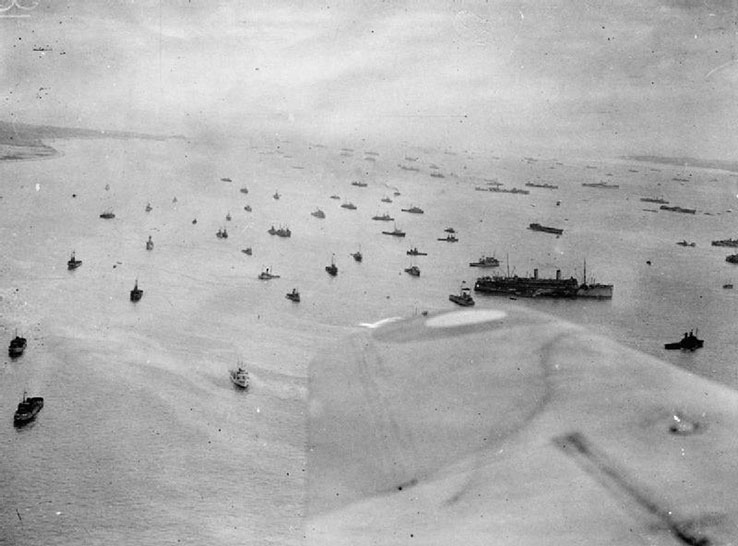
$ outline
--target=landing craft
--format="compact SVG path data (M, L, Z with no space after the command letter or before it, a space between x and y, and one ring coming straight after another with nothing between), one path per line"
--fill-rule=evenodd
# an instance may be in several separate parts
M525 308L494 304L491 308L422 315L395 322L378 321L318 356L310 363L307 468L307 544L391 545L400 544L447 545L451 544L540 545L643 544L706 545L733 544L738 523L738 393L563 321Z

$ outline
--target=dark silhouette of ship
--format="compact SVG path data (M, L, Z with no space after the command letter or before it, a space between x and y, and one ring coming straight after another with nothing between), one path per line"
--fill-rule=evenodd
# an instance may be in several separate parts
M137 282L137 278L134 285L134 287L130 292L130 301L135 302L139 301L142 297L143 293L143 290L139 288Z
M77 268L82 264L82 260L77 260L74 251L72 251L70 258L67 263L68 269L69 270L73 270Z
M423 209L420 208L416 206L412 206L412 207L404 209L401 209L402 212L404 212L416 214L422 214L424 213Z
M406 252L407 255L416 256L427 256L427 252L422 252L417 249L417 247L413 247L415 248L412 248Z
M287 238L291 237L291 230L286 227L280 227L275 229L273 224L267 232L271 235L275 235L281 237Z
M115 218L115 214L113 213L112 209L108 209L99 215L99 217L105 219L111 219Z
M326 272L330 275L332 276L336 276L338 272L338 269L335 263L335 259L332 255L331 263L330 265L325 267Z
M362 262L363 260L363 255L360 250L359 250L351 254L351 255L354 259L357 262Z
M699 348L702 348L704 344L704 340L698 338L696 334L691 331L688 333L684 332L683 338L679 342L669 343L665 344L664 348L667 350L686 350L693 351Z
M662 205L658 208L661 210L691 214L696 214L696 209L691 209L685 208L678 206L672 206Z
M385 213L381 215L376 215L372 217L372 220L379 221L392 221L395 219L388 214L389 213Z
M406 233L395 226L393 230L394 231L382 231L383 234L392 236L401 237L405 237Z
M153 250L154 246L154 244L151 236L149 234L149 237L146 243L146 250Z
M420 269L415 265L413 265L409 267L404 269L404 271L410 275L415 277L419 277L420 275Z
M582 183L582 186L587 187L607 189L618 189L620 185L614 184L609 184L605 182L598 182L594 183Z
M228 234L226 229L224 228L220 228L216 233L216 237L220 239L226 239L228 238Z
M440 238L436 239L439 241L450 242L458 242L458 238L452 233L450 233L444 238Z
M299 303L300 301L300 295L297 289L293 288L292 292L287 293L285 297L291 301Z
M498 259L492 256L486 256L482 255L477 262L470 262L469 265L471 267L490 268L495 267L499 267L500 263Z
M474 306L475 302L472 296L471 296L469 287L465 285L465 281L463 281L461 285L459 294L453 294L449 295L449 300L459 305L464 306Z
M642 197L641 199L640 197L640 201L645 202L661 204L667 204L670 202L662 198Z
M539 188L552 189L558 189L558 187L560 186L546 183L541 183L527 182L524 186L531 187Z
M325 213L319 208L318 207L315 211L311 212L311 215L317 218L324 219L325 217Z
M17 427L24 426L33 420L43 407L44 403L44 399L41 397L27 397L26 393L24 392L22 401L18 405L14 415L14 425Z
M561 271L557 269L555 278L539 278L538 269L534 269L533 277L520 277L508 274L503 276L487 276L478 278L473 289L478 292L501 295L526 297L576 298L612 299L613 285L588 282L586 276L586 263L584 264L584 280L580 283L576 278L572 277L566 279L561 277Z
M724 247L738 247L738 239L726 239L724 240L716 240L711 242L712 247L713 246Z
M528 229L533 231L537 231L555 234L559 235L563 234L563 229L545 226L538 223L530 223Z
M22 355L27 345L27 341L25 337L18 336L16 331L15 337L11 341L9 345L8 352L10 358L16 358Z

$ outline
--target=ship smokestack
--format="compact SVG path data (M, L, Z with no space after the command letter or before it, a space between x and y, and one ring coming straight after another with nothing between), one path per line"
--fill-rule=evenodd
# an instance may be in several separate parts
M538 278L538 270L536 267L534 270L533 278L536 279Z
M558 269L556 271L556 280L560 280L561 278L561 271L562 270Z

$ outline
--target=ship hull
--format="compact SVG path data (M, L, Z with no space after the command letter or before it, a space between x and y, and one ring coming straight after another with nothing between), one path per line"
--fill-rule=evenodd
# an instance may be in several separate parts
M519 279L510 280L506 279L497 279L481 278L475 283L474 291L494 295L514 296L532 298L579 299L611 299L613 294L613 285L581 285L571 280L557 280Z

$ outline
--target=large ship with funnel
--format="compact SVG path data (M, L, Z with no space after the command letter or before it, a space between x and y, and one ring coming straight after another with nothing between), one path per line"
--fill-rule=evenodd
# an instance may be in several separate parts
M581 282L574 277L562 278L561 270L557 270L555 278L542 278L538 276L538 269L534 269L533 276L529 277L520 277L508 274L503 276L487 276L478 278L473 288L477 292L502 295L525 297L572 298L612 299L613 285L591 282L587 281L585 262L583 281Z

